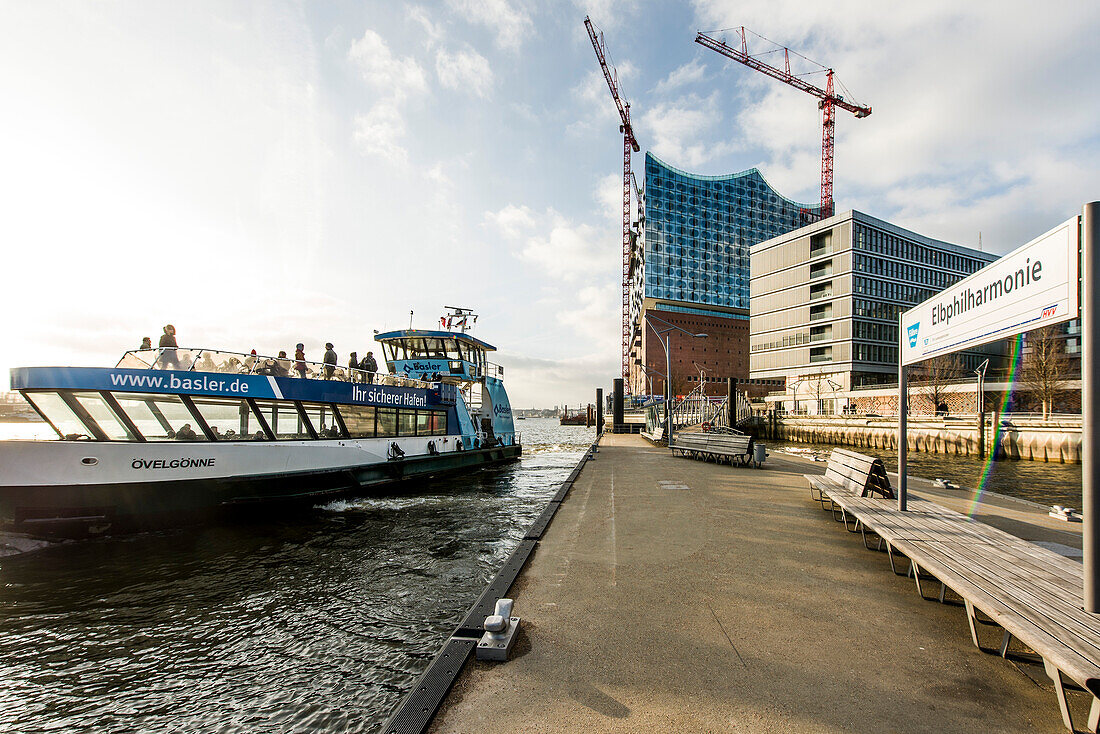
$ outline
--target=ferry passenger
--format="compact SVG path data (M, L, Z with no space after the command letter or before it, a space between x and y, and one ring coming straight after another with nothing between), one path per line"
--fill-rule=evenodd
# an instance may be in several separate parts
M291 363L285 350L280 350L275 365L275 376L289 376L289 374Z
M159 341L159 346L162 350L159 359L162 369L168 369L170 365L176 369L182 369L177 354L177 343L175 335L176 331L174 325L168 324L163 329L163 333Z
M151 341L151 337L143 337L139 350L148 350L152 349Z
M372 351L368 351L360 366L367 374L365 376L367 383L373 384L375 375L378 369L378 366Z
M348 373L350 382L359 382L359 376L357 372L359 368L359 362L357 358L357 352L350 352L349 366L348 364L349 371Z
M324 380L331 380L333 376L338 359L332 343L325 343L326 351L323 358L324 368Z
M185 423L175 435L176 440L186 441L197 440L198 436L189 423Z
M252 349L249 356L244 360L243 367L243 372L248 373L252 373L256 364L258 355L256 350Z
M294 368L302 379L307 378L307 367L305 361L304 346L303 342L296 345L295 356L295 361Z
M203 357L198 366L200 371L211 372L216 372L217 368L208 351L203 356Z

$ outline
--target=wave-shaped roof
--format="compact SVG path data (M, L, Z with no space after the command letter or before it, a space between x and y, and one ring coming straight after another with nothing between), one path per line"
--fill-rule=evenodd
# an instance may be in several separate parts
M738 179L756 177L771 193L793 206L800 209L816 210L820 209L820 203L814 204L801 203L787 197L776 190L767 180L759 169L755 167L740 172L722 175L709 175L697 174L674 167L647 150L646 157L647 166L651 160L662 167L672 172L689 179L714 182L734 180Z

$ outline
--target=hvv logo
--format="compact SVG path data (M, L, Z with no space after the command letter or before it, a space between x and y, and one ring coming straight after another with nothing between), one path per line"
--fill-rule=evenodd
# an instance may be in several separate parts
M920 322L907 327L907 332L911 349L917 347Z

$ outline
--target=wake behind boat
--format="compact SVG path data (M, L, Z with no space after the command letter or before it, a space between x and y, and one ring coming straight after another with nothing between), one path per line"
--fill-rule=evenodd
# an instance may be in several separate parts
M442 320L441 330L400 330L377 335L389 373L377 373L256 355L205 349L164 348L127 352L114 368L30 367L11 369L11 385L57 433L59 439L0 441L0 529L42 535L92 533L175 522L222 508L254 503L312 499L516 459L522 451L503 381L503 369L485 359L496 348L467 333L471 312L456 308Z

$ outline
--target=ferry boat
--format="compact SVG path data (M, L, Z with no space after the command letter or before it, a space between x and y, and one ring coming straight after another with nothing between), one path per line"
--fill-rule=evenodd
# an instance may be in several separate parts
M503 381L503 368L486 360L495 347L469 334L470 310L450 308L438 330L402 330L376 334L388 371L375 373L312 362L200 348L162 348L127 352L114 368L64 367L27 367L11 369L11 385L57 433L57 440L0 440L0 529L37 535L83 535L177 523L231 507L281 501L308 501L516 459L522 451Z

